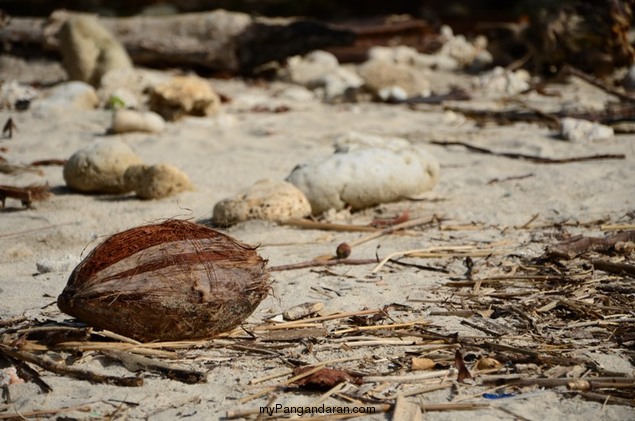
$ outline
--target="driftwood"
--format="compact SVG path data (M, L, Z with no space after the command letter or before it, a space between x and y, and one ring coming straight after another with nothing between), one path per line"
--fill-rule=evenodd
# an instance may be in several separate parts
M590 251L594 251L605 252L614 249L618 243L622 243L635 242L635 230L630 230L604 238L596 237L589 237L577 236L549 247L547 250L547 254L552 257L567 259L571 259L583 253Z
M333 28L325 24L305 19L290 19L254 18L247 14L216 10L211 12L183 14L164 17L140 16L121 18L99 18L100 22L122 43L135 64L151 66L193 66L219 72L238 73L250 73L260 65L324 47L351 44L356 37L352 32ZM3 52L19 55L59 51L59 43L57 36L62 26L72 13L57 10L49 19L25 18L12 18L6 26L0 28L0 44Z

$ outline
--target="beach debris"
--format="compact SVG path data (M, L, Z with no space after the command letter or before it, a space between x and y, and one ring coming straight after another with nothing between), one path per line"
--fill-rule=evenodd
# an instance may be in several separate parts
M105 193L116 194L125 193L134 189L124 181L124 175L129 166L143 163L127 143L117 139L100 139L77 151L69 158L64 167L63 174L65 182L69 188L85 193Z
M408 143L407 147L390 149L363 145L341 149L331 156L317 158L296 167L286 179L304 193L311 204L313 215L318 215L330 209L340 210L350 206L353 210L362 209L383 203L396 201L431 190L437 184L440 168L437 159L422 148L412 146Z
M48 199L51 195L48 185L39 185L36 184L23 187L4 185L0 185L0 201L4 209L6 205L6 199L9 198L20 200L21 204L26 208L31 208L33 201L43 201Z
M34 111L39 113L44 112L67 112L70 110L87 110L96 108L99 103L99 99L94 88L90 85L80 81L62 82L61 83L44 92L41 96L32 101L31 107Z
M13 136L13 131L18 129L14 122L12 118L8 118L4 126L3 125L2 134L3 138L6 138L11 139Z
M0 386L4 387L4 386L16 384L20 384L25 383L23 379L19 377L17 371L15 367L8 367L0 370Z
M552 257L566 259L572 259L581 254L591 251L607 252L608 251L618 251L625 248L629 244L635 243L635 230L631 230L604 237L597 237L575 236L554 245L547 247L547 256Z
M472 376L469 371L465 364L461 351L458 348L455 352L455 356L454 360L455 366L458 371L457 377L457 381L461 383L468 379L472 379Z
M411 361L411 365L410 367L412 371L425 370L431 370L437 366L437 362L432 359L423 357L413 357Z
M472 152L493 155L513 159L524 160L541 164L558 164L596 160L615 159L625 159L626 155L624 154L604 154L581 156L566 158L553 158L509 152L499 152L484 148L464 142L454 141L432 141L431 144L446 146L462 146Z
M479 89L485 94L489 96L516 95L530 88L529 82L530 76L528 72L522 69L514 71L500 67L496 67L493 69L485 72L480 75L476 84Z
M325 389L327 390L341 383L346 382L353 384L362 384L362 378L345 371L326 367L303 366L295 368L292 375L295 377L305 374L307 375L293 382L294 385L310 388Z
M124 174L124 183L127 189L133 190L140 199L159 199L174 195L186 191L190 191L194 189L193 185L187 175L177 168L168 164L162 164L146 165L141 164L128 166Z
M255 248L207 227L182 220L169 220L162 223L137 227L113 235L98 246L75 268L57 302L60 310L96 328L105 329L141 341L172 341L199 338L209 338L232 329L244 321L269 293L269 275L265 268L266 262L257 253Z
M319 312L324 308L324 303L320 302L307 302L302 304L292 307L283 312L282 315L285 320L291 321L301 319Z
M159 114L149 111L144 112L127 109L120 109L113 111L113 115L111 127L112 133L144 132L157 133L163 131L165 127L165 121Z
M38 97L39 91L31 86L22 84L14 80L12 81L4 81L0 82L0 109L8 109L23 110L29 107L32 100Z
M102 76L112 69L132 68L132 63L124 47L109 31L102 26L96 16L71 13L59 32L60 49L62 54L64 67L70 79L85 82L95 86L100 86Z
M266 179L258 181L251 186L231 197L224 199L216 204L213 211L213 223L221 225L229 225L252 219L259 219L280 222L294 218L303 218L311 214L311 206L304 193L289 182Z
M563 139L573 142L587 142L606 141L614 138L614 132L613 128L602 124L586 120L571 118L563 118L561 121L561 129L560 134Z
M352 248L348 243L344 242L338 245L336 249L336 257L339 259L345 259L349 257L352 251Z
M220 110L221 101L219 96L213 89L209 81L197 76L191 75L189 76L175 76L166 82L160 84L151 88L149 103L150 109L169 121L177 120L185 116L198 116L200 117L214 115Z

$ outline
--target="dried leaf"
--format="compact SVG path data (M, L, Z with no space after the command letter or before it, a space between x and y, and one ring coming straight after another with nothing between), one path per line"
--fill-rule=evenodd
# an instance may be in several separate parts
M321 389L329 389L342 382L347 382L359 385L362 384L361 378L357 375L353 375L345 371L328 368L324 368L306 377L300 379L294 382L296 385L305 387ZM297 376L313 369L313 366L303 366L295 369L292 376Z
M455 353L455 365L458 370L458 374L457 378L458 382L463 382L467 379L472 379L472 376L466 366L463 359L461 352L457 349Z

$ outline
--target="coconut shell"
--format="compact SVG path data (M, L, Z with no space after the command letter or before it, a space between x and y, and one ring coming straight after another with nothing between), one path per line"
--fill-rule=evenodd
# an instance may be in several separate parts
M166 341L207 338L232 329L244 321L267 295L269 291L268 273L265 268L266 261L259 256L254 248L212 229L186 221L170 220L159 224L136 227L111 236L93 250L73 271L64 290L56 302L60 310L96 328L106 329L142 341Z

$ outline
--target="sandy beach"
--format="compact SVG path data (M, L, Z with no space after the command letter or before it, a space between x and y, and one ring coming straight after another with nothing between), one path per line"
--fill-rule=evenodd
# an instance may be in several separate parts
M55 302L77 262L106 237L128 228L174 218L209 224L215 203L264 178L284 180L296 165L333 152L334 137L351 131L405 139L428 150L441 162L439 185L421 196L352 213L345 211L328 213L324 222L364 226L379 218L394 218L408 211L409 219L429 222L354 246L350 259L380 259L400 251L429 249L429 256L399 259L408 265L389 263L372 273L375 264L320 266L272 272L272 293L233 335L182 349L166 347L167 360L205 373L207 383L187 384L142 370L143 387L94 384L41 370L40 375L53 391L44 394L34 382L9 385L11 402L0 406L0 415L70 407L69 412L43 414L43 419L216 419L234 415L252 419L260 406L321 405L320 393L296 387L272 389L290 377L292 362L310 364L333 361L326 366L371 376L420 374L408 368L413 356L430 357L452 367L457 345L446 339L455 334L467 340L460 346L475 379L461 384L452 372L448 387L406 398L425 409L427 404L472 403L470 410L431 411L424 416L431 420L557 420L623 420L635 418L634 406L589 401L563 387L552 389L537 385L504 389L515 396L508 399L487 399L481 394L496 392L496 384L482 384L473 364L488 351L470 343L497 342L551 356L558 348L560 364L544 358L535 371L548 378L586 375L634 377L633 343L619 345L611 335L590 330L586 336L562 336L567 323L609 320L605 317L588 318L569 309L534 311L562 297L593 307L600 285L631 284L631 292L621 292L623 310L613 317L633 320L632 278L591 270L580 261L565 263L561 282L513 281L447 286L455 280L467 281L465 259L471 252L473 280L532 273L529 264L567 235L602 236L616 233L610 226L633 226L635 218L635 134L618 134L610 140L578 143L560 140L556 132L542 124L525 122L502 125L491 122L480 124L451 109L503 109L502 101L483 99L477 92L470 101L447 101L441 105L415 105L368 102L327 104L304 88L281 82L258 82L236 79L210 81L215 90L230 99L217 115L169 122L164 132L109 135L111 110L0 110L0 123L12 118L16 128L11 139L1 140L2 156L15 165L48 159L68 159L75 151L97 139L122 139L147 163L170 163L187 174L196 189L160 200L140 200L132 194L117 195L81 194L66 188L60 166L38 167L39 172L0 174L0 184L19 186L48 183L53 196L27 209L10 197L0 215L0 320L22 317L27 321L63 323L72 319L58 310ZM227 234L255 246L272 268L333 254L338 244L362 238L369 233L305 229L287 224L254 220L221 229ZM315 300L324 304L321 315L390 307L389 317L370 324L410 324L405 333L396 328L336 333L353 325L349 318L314 322L325 334L288 341L267 339L266 320L294 306ZM524 105L550 111L567 104L602 104L615 98L577 78L566 84L549 86L561 94L551 98L535 92L521 95ZM135 375L96 350L77 353L52 351L48 354L77 368L114 376ZM413 383L367 381L348 390L368 389L365 402L360 398L356 403L381 408L387 398L422 385ZM490 150L555 159L621 153L624 159L597 159L579 162L543 163L475 152L459 145L443 146L434 142L462 142ZM0 78L30 83L62 71L59 67L22 64ZM443 93L451 83L469 88L473 75L430 71L433 90ZM486 309L500 311L500 317L487 319L505 335L493 336L462 322L481 324ZM326 406L346 406L356 401L334 395L323 399ZM391 409L364 416L369 420L391 419ZM508 362L498 374L518 373L518 363ZM456 315L458 310L475 311L473 318ZM287 112L259 112L280 106ZM566 358L586 363L564 364ZM508 309L515 306L525 319ZM489 354L506 353L491 347ZM277 374L268 381L253 381Z

